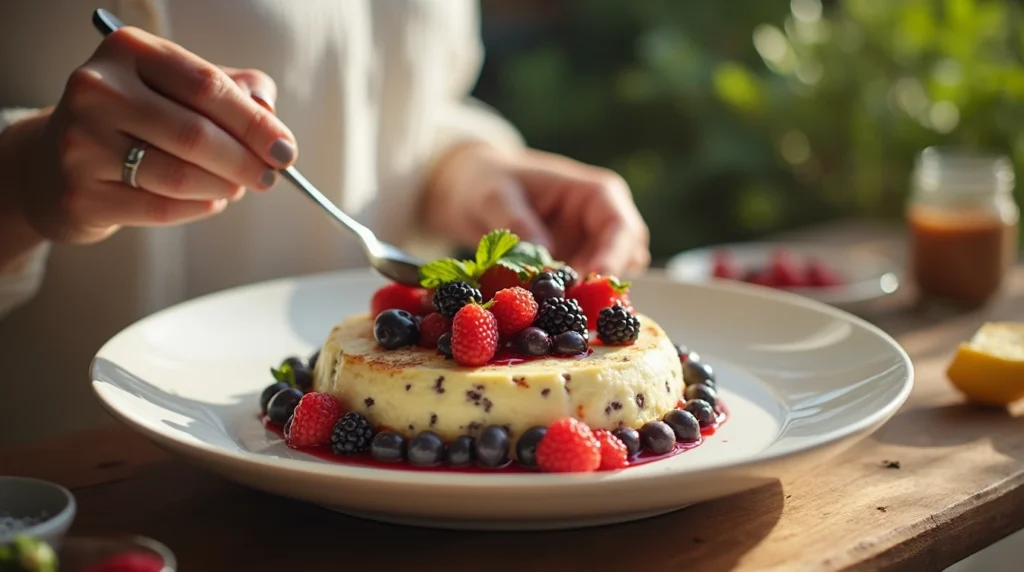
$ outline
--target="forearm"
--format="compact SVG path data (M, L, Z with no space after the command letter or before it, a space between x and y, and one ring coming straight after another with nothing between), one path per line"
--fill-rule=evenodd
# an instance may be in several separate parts
M26 166L37 162L30 161L30 154L34 151L32 142L38 140L50 113L49 108L32 112L12 123L0 132L0 276L13 274L23 270L45 241L32 227L25 216L23 197L31 193L24 176Z

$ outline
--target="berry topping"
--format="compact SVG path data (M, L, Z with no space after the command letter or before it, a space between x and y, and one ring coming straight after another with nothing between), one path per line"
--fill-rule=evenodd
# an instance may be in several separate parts
M383 311L391 309L403 310L414 315L423 314L423 302L427 293L425 289L421 288L411 287L396 283L391 283L375 291L371 299L371 316L375 318Z
M481 292L464 281L452 281L444 284L438 287L433 297L433 303L434 307L438 312L447 317L454 317L459 310L471 302L482 303L483 301Z
M624 307L618 305L602 309L597 321L597 333L602 342L609 345L628 345L634 343L639 335L640 324L638 318L630 314Z
M537 465L543 470L549 472L589 472L597 470L601 461L600 443L586 424L572 417L566 417L552 423L536 448Z
M691 384L693 385L688 385L684 391L684 396L686 400L702 400L708 403L714 410L717 406L717 394L715 390L709 386L702 384Z
M536 454L537 446L547 432L547 428L542 426L537 426L526 430L520 437L516 444L516 457L519 463L528 467L534 467L537 465Z
M372 440L370 447L371 455L373 459L384 462L398 462L404 460L406 455L406 440L401 434L389 431L384 431L375 435Z
M477 304L469 304L459 310L453 321L451 336L452 355L459 364L466 366L482 366L494 357L498 346L499 337L497 320L491 312Z
M685 345L680 344L675 346L677 350L677 354L682 362L688 361L690 353L688 349Z
M587 317L587 327L592 330L597 328L598 317L602 309L621 304L630 314L634 312L628 296L629 282L621 283L613 276L592 275L567 291L567 297L577 300L580 307Z
M440 436L431 431L424 431L415 436L409 441L408 448L408 460L411 465L428 467L439 465L445 458L445 446Z
M277 392L269 401L267 408L267 415L270 421L279 425L282 425L289 421L297 405L304 395L302 391L296 388L290 387Z
M838 275L819 261L814 259L809 259L806 264L804 278L807 286L816 287L832 287L841 285L842 282Z
M362 415L356 412L349 412L336 422L330 435L331 448L334 453L340 455L349 455L364 452L370 449L375 432L369 421Z
M473 438L467 435L458 436L448 447L447 454L448 463L454 467L464 467L472 465L475 459L474 452L474 442Z
M85 572L161 572L167 569L162 558L153 554L145 553L124 553L113 556L84 568L75 568Z
M517 272L506 267L498 265L491 268L482 275L479 280L481 293L484 301L492 299L497 292L504 289L521 286L522 282Z
M424 317L420 322L419 327L419 335L418 346L426 348L436 348L441 335L451 331L451 320L437 312L433 312Z
M510 447L510 442L508 433L504 427L492 425L484 428L475 442L474 453L479 465L488 468L496 468L506 463Z
M540 275L538 280L534 281L531 287L531 292L536 300L540 303L547 299L556 298L565 298L565 290L561 283L551 275L545 273Z
M270 400L278 393L290 387L287 383L281 382L277 382L266 387L261 394L260 399L260 408L262 414L266 415L268 411L267 411Z
M419 328L412 314L404 310L389 309L384 311L377 316L374 323L374 336L381 346L390 350L414 345L418 341L419 335Z
M677 441L685 443L698 442L701 438L700 427L698 421L690 412L679 409L674 409L666 413L663 420L672 430Z
M784 288L799 287L806 285L798 263L790 253L782 248L772 253L769 269L772 285Z
M450 332L442 334L438 339L437 346L437 351L443 355L448 359L453 359L452 348L452 336Z
M573 299L559 298L549 298L540 304L534 325L554 336L567 331L575 331L587 337L588 332L587 325L587 318L577 301Z
M276 381L283 382L292 387L297 387L301 390L309 392L312 388L313 376L311 370L304 361L296 357L290 357L285 359L277 369L271 369L272 375Z
M682 365L684 382L688 385L703 384L708 385L713 387L715 380L714 372L712 367L699 361L699 357L695 352L691 352L687 361Z
M627 446L610 432L606 430L598 430L593 432L600 445L600 461L599 470L615 470L622 469L628 466L628 451Z
M579 274L571 267L567 265L552 271L555 277L562 283L564 288L567 289L571 288L579 282Z
M498 291L493 297L493 304L490 308L491 313L497 318L499 334L503 336L508 336L516 333L531 325L537 314L538 305L531 293L523 288L517 286Z
M514 340L515 349L526 356L540 356L547 355L552 350L552 342L550 336L543 330L539 328L531 326L526 328L517 334Z
M742 271L736 264L731 255L728 251L718 250L712 254L712 274L715 278L732 279L740 279L742 276Z
M695 399L687 402L685 406L685 410L694 416L698 422L701 429L712 426L717 420L717 416L712 406L706 401L699 399Z
M292 417L290 430L286 437L287 444L292 447L315 447L327 443L332 437L331 433L334 426L342 416L342 409L338 400L329 394L319 393L308 393L302 397L295 409Z
M578 355L588 351L589 345L586 338L576 331L567 331L555 336L552 341L553 353L560 355Z
M664 422L656 421L651 421L643 425L639 432L643 447L652 452L658 454L666 453L670 451L674 448L676 440L675 434L671 427Z
M640 440L640 435L635 429L627 427L621 427L612 431L612 434L622 442L626 446L628 455L632 456L638 453L641 445Z

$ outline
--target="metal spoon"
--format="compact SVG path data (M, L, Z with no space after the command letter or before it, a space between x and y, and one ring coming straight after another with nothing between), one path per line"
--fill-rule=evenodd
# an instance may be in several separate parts
M354 234L359 240L370 264L377 272L389 279L399 283L411 286L419 286L419 268L422 262L393 245L378 240L372 231L342 211L326 197L299 172L294 165L280 171L284 177L291 182L328 213L337 224ZM105 36L123 26L123 22L113 14L103 9L96 9L93 14L92 21L95 27Z

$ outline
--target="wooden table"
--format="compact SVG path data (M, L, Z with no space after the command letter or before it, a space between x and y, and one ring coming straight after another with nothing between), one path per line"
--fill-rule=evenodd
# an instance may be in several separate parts
M901 411L875 434L834 461L828 469L641 522L583 530L537 533L480 533L427 530L377 524L240 487L171 457L126 429L114 425L31 446L0 452L0 471L49 479L73 488L81 506L72 534L135 532L165 541L178 556L182 572L286 570L645 570L939 570L1024 527L1024 406L1008 410L984 410L965 405L944 379L944 369L958 341L968 337L986 319L1024 320L1024 267L1012 276L1006 297L985 310L959 314L917 309L906 303L893 303L867 316L897 337L914 359L918 379L912 395Z

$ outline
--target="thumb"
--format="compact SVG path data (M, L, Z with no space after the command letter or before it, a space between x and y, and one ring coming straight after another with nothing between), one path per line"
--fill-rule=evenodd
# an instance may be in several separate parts
M482 222L490 229L506 228L524 240L551 249L551 238L548 230L529 201L526 193L518 181L510 177L503 177L499 183L498 192L491 203L481 209Z
M277 93L276 83L268 75L261 71L253 69L241 69L226 67L221 68L232 78L239 87L261 105L270 111L274 113Z

